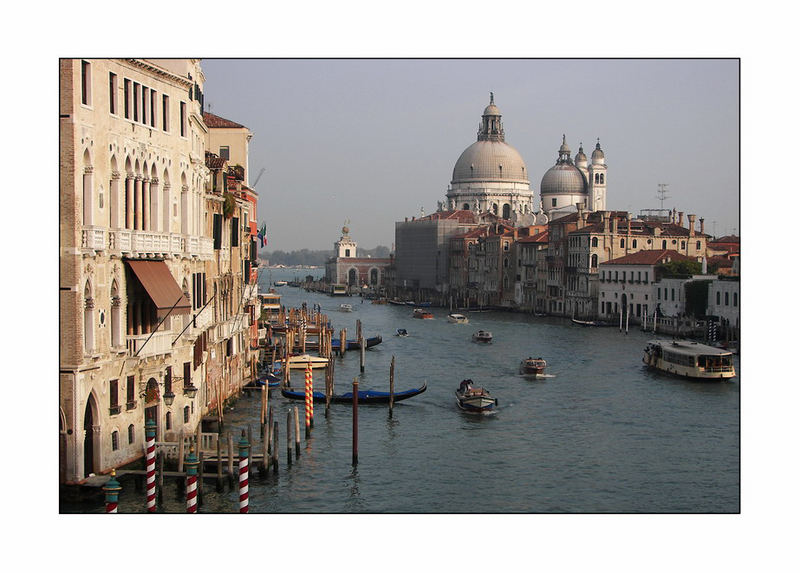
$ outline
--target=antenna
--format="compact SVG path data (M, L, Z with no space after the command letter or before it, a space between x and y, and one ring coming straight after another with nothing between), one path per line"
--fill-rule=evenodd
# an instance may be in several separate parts
M663 204L664 200L670 198L666 195L667 191L668 184L664 183L659 183L658 186L657 197L661 203L661 209L663 209Z

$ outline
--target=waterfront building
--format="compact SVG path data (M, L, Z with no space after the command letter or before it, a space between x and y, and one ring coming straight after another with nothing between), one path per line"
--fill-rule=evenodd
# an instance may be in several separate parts
M413 217L404 221L395 223L395 252L393 289L397 294L404 293L427 294L429 298L449 292L449 238L476 228L480 222L497 218L489 213L477 214L471 211L462 209L453 211L441 211L419 218Z
M331 284L346 285L352 289L362 289L366 286L378 292L385 287L387 271L392 262L392 258L357 257L357 244L349 235L350 228L346 225L342 227L342 234L339 240L334 243L334 256L326 261L325 270L325 281Z
M517 264L520 276L516 283L519 291L519 309L526 312L544 313L544 299L543 294L546 288L545 258L548 244L548 232L546 229L530 236L518 238L515 244Z
M719 276L709 283L707 315L718 317L723 323L723 325L731 327L730 338L739 340L738 334L740 327L740 282L738 277L730 276Z
M157 441L177 441L181 432L193 434L209 406L207 356L237 333L234 314L240 314L243 249L223 250L223 229L227 229L228 245L238 237L238 225L223 226L214 215L223 211L225 199L219 191L211 191L210 169L205 156L209 131L202 118L204 77L198 60L194 59L62 59L59 64L60 159L59 252L60 298L59 481L73 483L143 457L145 420L154 419ZM255 195L247 198L233 197L232 217L254 212ZM243 381L243 371L229 361L230 375L237 385ZM220 290L223 282L233 290L229 298ZM227 326L218 323L220 314L228 316Z

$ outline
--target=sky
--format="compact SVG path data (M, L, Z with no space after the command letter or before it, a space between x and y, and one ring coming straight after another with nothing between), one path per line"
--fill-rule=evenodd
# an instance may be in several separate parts
M259 192L259 222L266 222L269 243L265 250L332 249L346 220L352 237L362 248L393 245L395 222L437 210L437 201L443 201L457 157L477 139L477 129L491 93L501 113L507 142L523 155L537 206L543 174L555 164L563 134L574 156L581 142L588 157L599 139L608 165L607 209L639 213L640 209L670 208L705 219L705 232L718 236L740 232L740 182L739 61L734 58L499 59L495 58L319 59L212 58L201 61L205 79L205 110L246 126L255 134L250 145L250 182L264 169L255 189ZM658 195L659 184L667 184L664 202Z

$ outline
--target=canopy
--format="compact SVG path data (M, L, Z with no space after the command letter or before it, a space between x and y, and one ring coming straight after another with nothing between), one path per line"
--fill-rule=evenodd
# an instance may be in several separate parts
M159 318L163 318L172 310L171 315L191 313L191 304L181 290L164 261L136 260L128 260L126 261L141 283L157 308Z

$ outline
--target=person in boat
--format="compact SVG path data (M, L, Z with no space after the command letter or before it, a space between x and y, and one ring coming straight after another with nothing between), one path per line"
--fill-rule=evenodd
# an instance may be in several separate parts
M463 394L469 390L471 383L471 379L464 379L460 384L460 390Z

